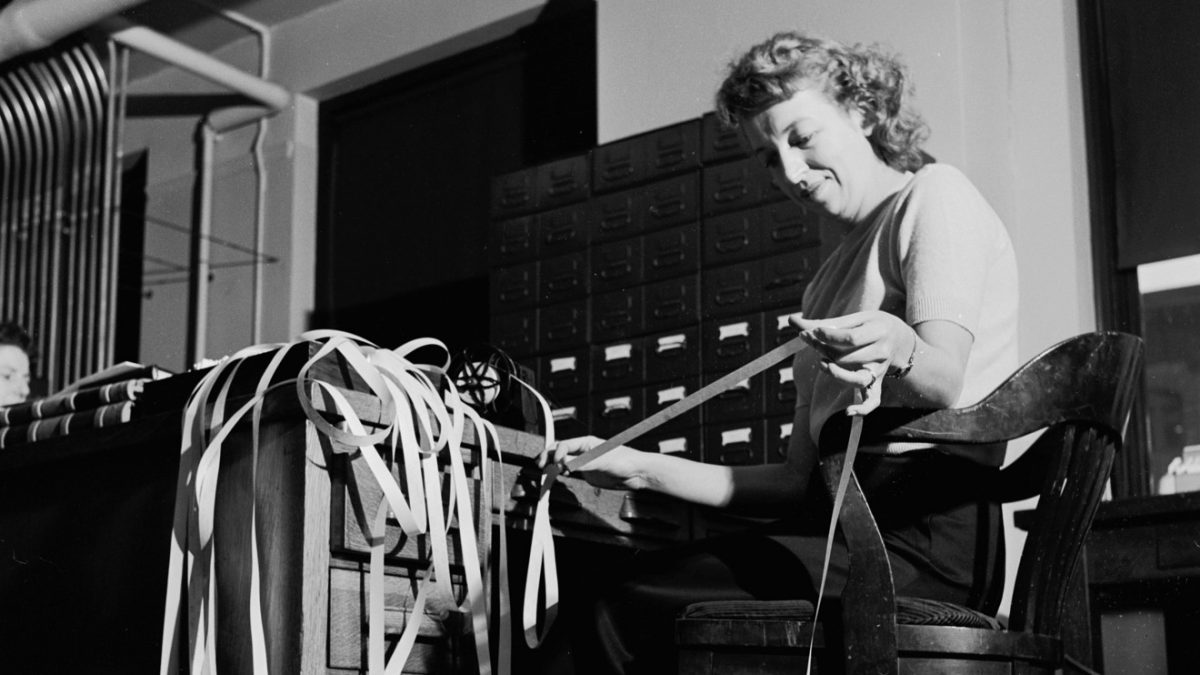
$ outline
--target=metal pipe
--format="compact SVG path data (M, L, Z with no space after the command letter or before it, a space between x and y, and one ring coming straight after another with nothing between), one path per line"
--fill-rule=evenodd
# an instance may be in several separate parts
M212 163L217 134L256 121L261 125L255 143L256 167L260 173L255 250L261 259L263 195L262 158L263 119L292 104L291 92L260 77L254 77L190 47L144 27L135 25L114 15L145 0L17 0L0 11L0 60L28 51L45 47L72 33L97 23L108 34L111 42L146 53L241 94L262 106L242 107L209 115L202 127L200 210L193 255L191 357L194 361L206 354L208 276L211 265L208 242L211 235ZM90 259L97 252L110 263L116 256L108 239L116 225L112 213L91 214L93 207L107 212L115 204L107 200L93 205L92 182L85 177L90 173L108 188L113 188L112 166L85 166L84 194L80 194L83 216L76 233L82 259ZM87 287L99 286L101 298L78 298L74 304L82 312L76 319L85 325L89 319L103 323L111 308L104 301L104 289L112 287L112 279L88 279ZM265 78L269 56L269 31L240 14L221 12L228 18L258 31L262 42L260 74ZM103 118L109 110L90 109L91 86L80 89L83 113ZM254 331L259 332L261 307L260 288L255 288ZM111 144L114 139L111 128L99 133ZM111 350L111 344L101 338L100 351ZM80 270L82 280L92 276L90 271ZM21 150L8 143L8 153ZM8 254L17 237L9 239ZM101 242L90 242L91 237L101 237ZM100 215L99 222L92 221L93 215Z
M146 0L18 0L0 10L0 62L17 55L49 46L60 39L131 7L141 4Z
M43 355L38 374L52 391L109 360L113 285L109 279L115 257L112 223L105 194L114 185L111 133L103 68L90 45L82 44L0 73L0 154L4 160L0 173L0 280L4 285L0 302L6 314L30 328Z
M95 326L97 338L93 343L94 369L111 365L115 326L115 285L109 282L116 270L114 226L110 208L113 189L112 170L116 158L113 150L109 114L112 97L108 87L108 80L100 59L89 44L79 52L80 60L86 62L86 70L92 74L91 80L95 94L95 113L98 123L94 129L97 151L95 155L96 193L93 217L96 222L96 232L99 262L96 272L97 297Z
M30 277L31 271L29 262L32 258L31 235L35 216L34 203L39 186L38 177L38 153L33 129L36 122L29 115L29 100L18 89L15 73L10 73L0 78L0 92L10 103L15 114L16 131L19 136L23 168L21 174L23 181L18 197L19 212L16 219L18 240L20 245L18 272L15 279L16 297L14 313L24 325L32 326L31 318L34 314L30 303L32 283Z
M64 289L62 307L58 314L62 336L60 340L51 339L49 343L61 346L63 366L59 382L65 382L69 377L72 364L78 360L78 346L80 329L76 326L75 307L80 285L77 275L80 261L79 240L84 228L83 203L84 160L85 148L77 140L86 136L87 123L82 105L83 94L80 80L77 76L72 59L66 53L50 61L64 90L72 95L65 96L71 121L70 155L66 169L70 179L64 181L68 188L66 208L66 227L63 234L64 270L62 277Z
M102 67L91 50L77 50L75 56L86 80L91 119L95 120L88 131L91 147L91 176L88 214L90 235L89 240L90 282L88 292L89 324L96 335L87 341L88 348L84 352L87 359L82 365L84 369L78 376L97 371L101 365L100 356L99 345L106 343L108 336L101 334L100 327L105 323L104 311L108 304L103 293L107 291L100 282L108 263L105 257L105 234L102 213L104 198L105 180L104 171L109 163L104 128L105 102L108 93L104 90L106 82Z
M209 276L211 270L210 249L212 198L212 166L217 134L222 130L232 129L252 121L259 121L291 104L292 96L286 89L260 78L249 75L194 49L145 28L133 25L117 16L101 22L101 28L108 31L113 41L161 59L244 95L262 104L266 108L242 107L229 111L218 111L208 116L201 128L201 162L199 220L194 238L190 287L191 328L189 332L188 360L194 362L206 356ZM255 317L255 332L259 323Z
M78 274L78 284L71 288L71 311L68 315L76 328L67 334L67 353L71 355L69 366L62 374L62 385L94 371L94 344L99 329L94 310L97 291L94 275L98 265L94 213L97 194L95 167L97 156L105 151L97 146L97 127L101 121L96 111L98 95L93 75L88 63L78 49L63 53L63 62L69 72L71 85L75 91L79 113L83 121L73 142L79 150L76 160L80 170L75 215L74 237L72 242L76 256L73 271Z
M254 257L252 270L251 319L251 344L262 342L263 258L262 252L265 247L266 187L264 148L267 118L274 110L240 108L215 111L208 116L207 125L218 133L257 120L253 151L256 185L256 194L254 232ZM271 37L269 27L238 12L217 7L204 0L191 0L196 3L254 32L259 42L259 77L267 80L271 57Z
M10 312L12 306L11 295L13 291L12 275L15 269L12 252L16 242L15 231L15 217L9 215L15 212L16 192L14 176L21 168L17 163L15 152L15 142L9 139L10 118L7 100L0 94L0 167L5 167L5 171L0 171L0 315Z
M20 210L18 206L22 201L23 191L21 178L25 175L23 155L18 134L18 124L14 105L10 101L5 88L5 79L0 75L0 149L5 171L0 173L0 183L4 184L0 192L0 225L5 243L0 249L0 284L0 310L7 316L16 318L17 281L19 277Z
M102 360L105 364L112 363L116 358L117 308L120 291L118 283L121 260L122 219L121 215L122 173L119 169L121 153L121 122L124 118L125 91L122 81L125 72L117 65L117 45L108 41L110 70L107 90L105 136L107 181L104 190L104 215L109 231L109 245L111 253L111 263L108 267L106 281L112 306L108 316L105 333L109 338ZM120 49L121 54L128 54L128 49Z
M136 25L119 17L113 17L99 22L100 27L107 32L114 41L178 66L199 76L238 92L263 104L275 111L281 110L291 104L292 95L288 90L280 86L253 76L211 57L204 53L147 28Z
M47 189L50 199L49 207L42 220L43 244L41 253L45 258L41 277L43 305L45 316L41 332L47 344L58 345L60 298L71 289L62 285L61 268L62 245L68 211L63 205L69 188L66 180L70 165L72 128L69 124L73 121L69 105L69 97L63 95L62 80L50 66L51 59L46 63L31 63L30 67L43 91L48 109L48 123L53 133L46 157L53 158L51 186ZM43 355L43 371L52 381L60 367L60 353L51 347Z

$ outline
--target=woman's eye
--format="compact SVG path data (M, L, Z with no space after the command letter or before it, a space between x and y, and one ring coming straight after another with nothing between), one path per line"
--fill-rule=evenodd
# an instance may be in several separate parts
M803 148L808 146L812 139L812 135L798 136L800 135L795 135L790 138L789 143L792 147Z

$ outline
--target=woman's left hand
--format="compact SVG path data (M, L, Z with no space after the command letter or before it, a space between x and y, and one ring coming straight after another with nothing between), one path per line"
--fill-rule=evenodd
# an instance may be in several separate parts
M915 331L897 316L880 310L871 310L823 320L810 320L796 315L790 320L800 331L800 336L822 355L821 367L836 379L858 387L862 390L864 400L846 409L850 415L865 415L879 406L882 379L899 354L910 353L917 338Z

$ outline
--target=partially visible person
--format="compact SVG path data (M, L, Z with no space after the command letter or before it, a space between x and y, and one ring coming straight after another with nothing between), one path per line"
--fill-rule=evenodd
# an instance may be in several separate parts
M7 406L24 402L30 396L30 360L29 355L31 339L28 333L19 325L12 322L0 322L0 406Z

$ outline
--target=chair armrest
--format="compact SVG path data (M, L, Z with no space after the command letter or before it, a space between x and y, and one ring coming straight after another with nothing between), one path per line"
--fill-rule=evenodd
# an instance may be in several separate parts
M1063 422L1083 421L1123 432L1141 368L1143 342L1136 336L1115 332L1085 333L1058 343L1022 366L979 402L966 407L935 410L878 409L866 418L863 436L865 443L897 441L968 444L975 445L1008 441Z

